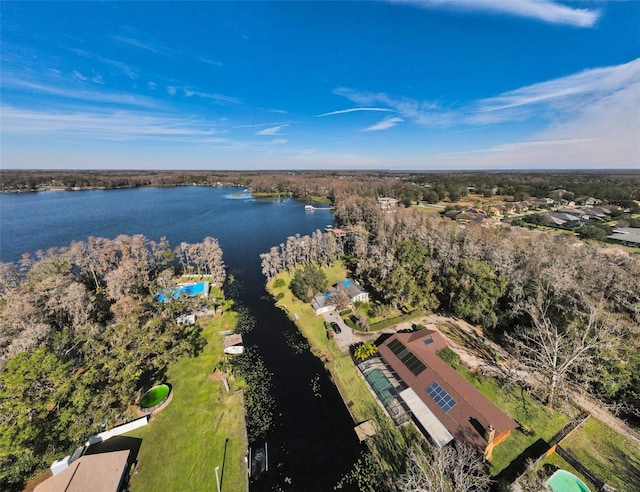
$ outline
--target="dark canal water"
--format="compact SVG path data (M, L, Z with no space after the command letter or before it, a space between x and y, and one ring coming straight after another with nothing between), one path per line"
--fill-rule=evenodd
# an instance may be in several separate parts
M278 409L277 424L268 437L270 471L252 486L252 490L330 491L337 482L351 467L361 450L352 428L352 420L320 361L307 351L293 348L301 339L296 327L266 294L258 255L296 233L308 234L332 222L330 211L305 212L302 204L293 200L278 202L239 198L237 189L190 187L178 187L74 192L44 192L24 194L0 194L0 261L17 261L24 252L33 253L39 249L67 245L73 240L84 240L91 236L114 238L120 234L143 234L153 241L165 236L174 247L182 241L198 242L208 235L219 239L229 271L236 279L232 294L239 303L246 306L257 321L256 328L245 338L247 345L256 345L268 369L273 373L274 393Z

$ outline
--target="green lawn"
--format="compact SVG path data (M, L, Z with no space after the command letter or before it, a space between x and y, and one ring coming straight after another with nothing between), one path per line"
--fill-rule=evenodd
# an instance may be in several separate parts
M198 357L181 359L169 368L167 380L173 387L174 394L171 403L146 426L130 433L131 437L143 438L139 456L139 471L132 477L131 490L136 492L168 490L209 491L216 490L215 467L219 467L222 491L233 492L247 490L245 455L246 451L246 441L241 381L230 381L231 391L227 394L221 382L213 382L207 378L216 364L223 356L220 331L234 326L235 320L233 313L226 313L220 318L209 322L202 333L209 343Z
M637 492L640 488L640 446L628 437L620 434L593 417L589 417L587 421L562 441L561 446L577 458L585 466L607 483L615 487L619 492Z
M559 412L551 410L536 400L523 389L514 385L503 385L493 378L472 372L463 366L459 370L463 376L488 398L523 427L531 430L529 436L519 430L514 430L508 438L501 442L495 447L490 465L490 471L492 475L496 475L531 445L541 438L548 442L569 420L566 416Z

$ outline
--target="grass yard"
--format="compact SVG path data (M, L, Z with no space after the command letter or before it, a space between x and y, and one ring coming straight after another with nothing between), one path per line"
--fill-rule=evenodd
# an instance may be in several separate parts
M426 204L424 205L415 205L411 208L416 208L424 211L428 213L440 214L440 213L444 212L444 207L442 206L435 206L430 204Z
M208 343L198 357L181 359L169 368L167 380L173 387L173 401L146 426L128 434L143 439L138 458L139 462L139 472L132 477L130 489L134 492L169 490L208 491L216 490L215 468L219 467L221 490L231 492L247 490L246 465L244 459L247 450L242 393L239 391L242 381L229 381L232 390L227 394L222 383L209 380L208 376L216 364L223 356L221 337L218 333L233 326L235 322L234 313L225 313L222 317L208 322L202 333Z
M559 412L551 410L536 400L523 389L515 385L506 385L499 383L496 379L473 372L464 367L459 367L459 372L481 392L505 412L525 428L530 430L528 435L520 430L514 430L509 437L495 447L490 465L490 471L492 475L498 474L525 450L539 439L543 439L547 442L569 421L568 417Z
M562 441L561 446L577 458L581 463L607 483L613 486L620 492L637 492L640 488L640 446L628 437L620 434L593 417L589 417L587 421Z

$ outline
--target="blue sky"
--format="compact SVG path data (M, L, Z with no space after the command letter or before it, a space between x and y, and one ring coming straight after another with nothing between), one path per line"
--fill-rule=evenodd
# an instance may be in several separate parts
M358 2L1 2L1 168L198 169L451 169L640 168L640 2L496 0L401 0Z

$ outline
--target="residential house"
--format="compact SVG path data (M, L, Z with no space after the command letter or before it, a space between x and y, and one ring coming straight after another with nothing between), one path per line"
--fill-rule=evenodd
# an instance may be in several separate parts
M369 293L356 281L352 279L345 279L333 285L328 292L316 295L312 300L311 305L316 315L320 315L335 310L335 306L331 301L331 297L335 295L339 289L343 289L349 297L352 303L357 302L369 302Z
M479 223L486 219L486 215L483 210L474 208L470 208L463 210L451 210L445 213L444 215L449 218L458 222L465 223L474 222Z
M561 212L552 212L548 214L549 222L558 225L569 228L578 227L588 222L588 218L584 219L583 217ZM557 221L564 221L564 223L560 224Z
M640 228L623 228L617 227L612 230L612 234L606 237L610 240L617 243L629 246L640 247Z
M547 208L552 205L553 205L554 201L553 199L546 197L542 197L544 198L536 198L531 200L531 202L534 206L536 208Z
M447 346L447 342L438 330L430 328L411 333L397 333L384 341L378 348L380 357L367 360L359 366L370 385L383 401L385 408L394 416L401 414L400 407L409 413L420 430L436 445L443 446L454 440L467 445L489 458L493 447L509 436L512 430L518 427L517 423L488 399L454 369L437 355L437 351Z
M347 278L338 282L334 287L337 289L340 288L344 289L347 293L352 302L369 302L369 293L355 280Z
M397 207L400 201L396 199L391 197L380 197L377 201L380 207L384 210L389 210Z

